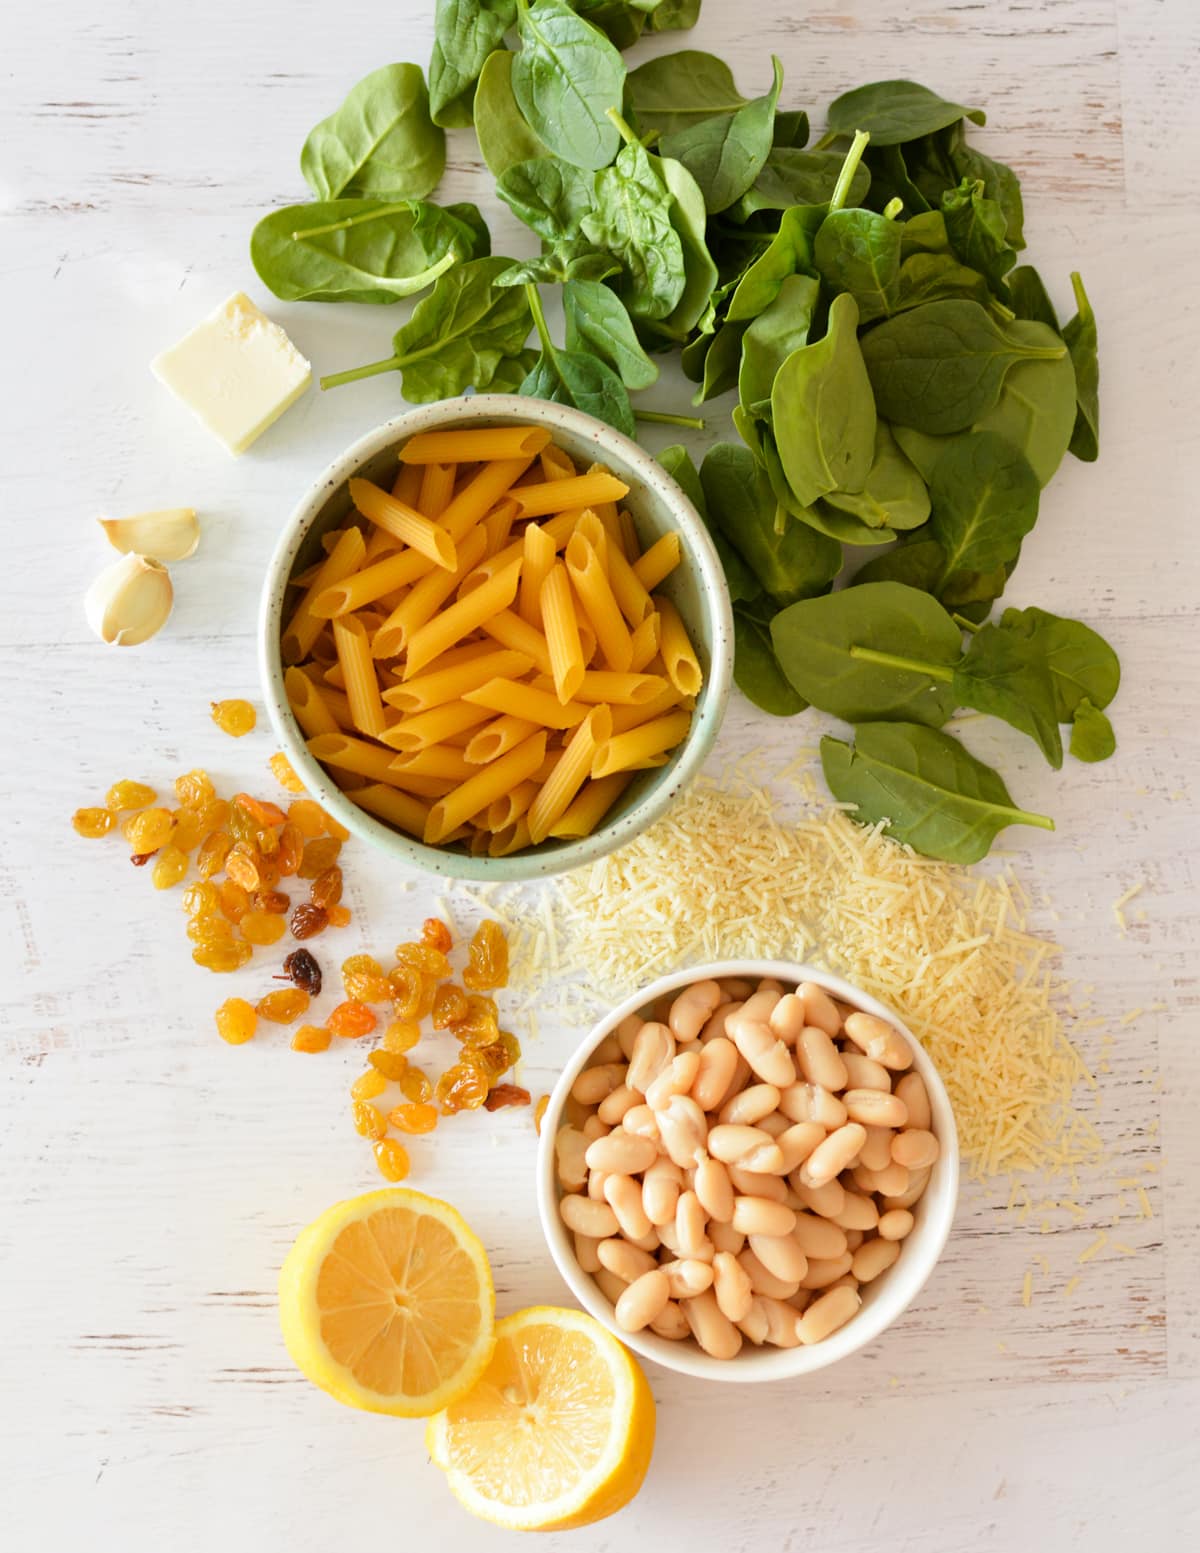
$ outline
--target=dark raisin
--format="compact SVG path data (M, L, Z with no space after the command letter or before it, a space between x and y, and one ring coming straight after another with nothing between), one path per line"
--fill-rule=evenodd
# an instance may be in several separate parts
M130 861L135 867L144 867L156 853L152 851L140 854L131 854Z
M503 1108L524 1106L530 1104L531 1098L529 1091L516 1085L508 1084L499 1084L490 1089L483 1106L489 1111L495 1111Z
M328 924L328 913L326 908L305 902L298 905L291 916L290 929L293 937L299 940L307 939L322 932Z
M283 970L287 979L291 980L294 984L314 997L320 993L322 984L322 974L318 963L307 949L299 949L288 954L283 963Z

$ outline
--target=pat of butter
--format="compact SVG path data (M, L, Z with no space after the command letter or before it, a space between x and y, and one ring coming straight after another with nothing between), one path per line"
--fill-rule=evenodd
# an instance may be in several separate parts
M295 348L283 329L264 315L243 293L232 295L179 342L156 357L150 366L155 374L234 455L240 454L301 396L311 381L311 365Z

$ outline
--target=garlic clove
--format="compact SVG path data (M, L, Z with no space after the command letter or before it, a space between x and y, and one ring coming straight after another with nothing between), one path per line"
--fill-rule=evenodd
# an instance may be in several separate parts
M104 642L119 646L138 645L153 637L169 617L173 604L173 587L167 570L152 559L129 553L108 567L94 580L85 597L85 612L90 626Z
M195 511L189 507L153 511L119 519L98 519L112 547L123 553L133 553L163 562L186 559L194 553L199 543L200 531Z

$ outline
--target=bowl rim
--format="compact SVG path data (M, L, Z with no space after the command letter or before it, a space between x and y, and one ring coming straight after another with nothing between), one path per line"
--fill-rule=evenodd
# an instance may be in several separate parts
M446 877L480 881L519 882L545 877L586 865L632 839L658 820L697 774L715 743L729 699L733 657L733 614L724 572L709 532L687 495L655 458L630 438L576 408L514 394L472 394L409 409L366 432L320 472L291 511L269 558L261 592L257 625L259 680L271 724L306 789L349 831L393 857ZM553 426L596 441L598 448L628 465L640 483L652 487L672 507L687 561L695 567L712 638L704 714L694 719L669 782L659 784L616 820L581 839L552 849L492 859L425 845L376 819L346 797L309 753L287 703L279 643L286 583L305 535L332 494L373 456L423 430L511 416Z
M675 970L628 996L590 1030L560 1074L544 1114L538 1148L536 1192L543 1232L553 1260L577 1301L618 1339L641 1356L675 1372L701 1379L746 1384L783 1380L814 1373L864 1348L900 1317L927 1282L944 1250L956 1212L960 1170L958 1135L951 1104L937 1067L897 1012L835 973L802 962L745 958L706 963ZM926 1084L941 1152L924 1199L928 1204L914 1235L921 1255L901 1260L885 1273L876 1295L850 1322L819 1344L794 1349L746 1348L731 1361L717 1360L693 1345L661 1338L648 1330L628 1334L617 1325L612 1308L588 1273L580 1268L560 1214L554 1143L570 1087L594 1049L623 1019L665 994L699 980L738 976L771 977L787 982L814 981L838 999L892 1022L913 1045L914 1067Z

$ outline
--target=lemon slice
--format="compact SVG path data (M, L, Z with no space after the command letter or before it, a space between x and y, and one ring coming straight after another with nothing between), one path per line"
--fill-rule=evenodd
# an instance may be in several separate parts
M445 1471L450 1489L468 1511L494 1524L520 1530L560 1530L592 1523L622 1508L638 1491L649 1465L655 1435L655 1404L643 1372L625 1348L591 1317L577 1310L535 1306L499 1321L491 1360L473 1389L428 1421L425 1443L435 1463Z
M397 1188L370 1193L334 1205L300 1233L282 1267L279 1284L281 1325L288 1351L302 1373L341 1402L361 1409L408 1417L429 1415L464 1395L482 1373L493 1347L494 1289L484 1246L455 1209L442 1201L411 1190Z

